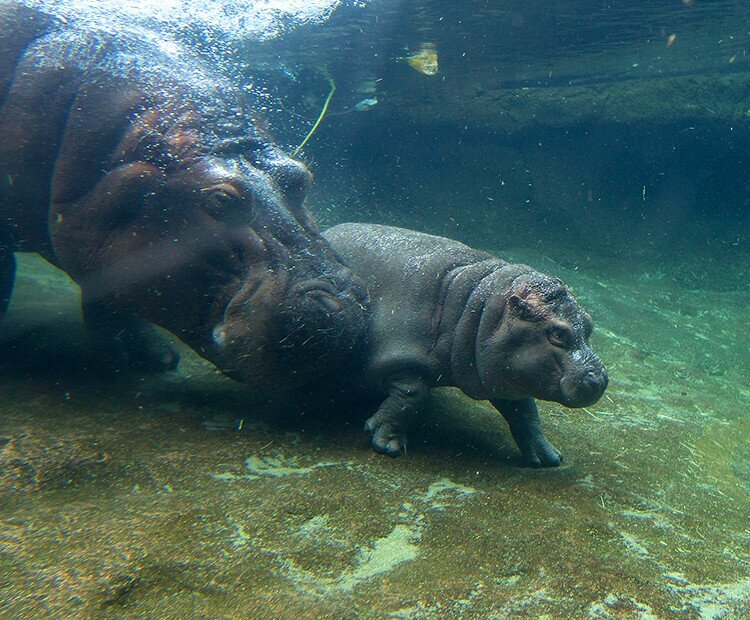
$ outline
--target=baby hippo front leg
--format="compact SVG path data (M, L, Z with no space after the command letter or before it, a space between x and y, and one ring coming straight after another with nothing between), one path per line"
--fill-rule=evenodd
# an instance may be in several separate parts
M508 423L513 437L521 451L523 464L532 467L552 467L559 466L562 460L562 455L546 438L542 430L536 402L531 396L518 400L503 400L495 399L491 401Z
M422 378L415 376L406 376L392 380L389 384L387 397L380 406L377 412L366 421L365 430L371 434L371 444L377 452L393 457L398 456L406 444L406 431L419 406L423 403L429 392L429 386Z

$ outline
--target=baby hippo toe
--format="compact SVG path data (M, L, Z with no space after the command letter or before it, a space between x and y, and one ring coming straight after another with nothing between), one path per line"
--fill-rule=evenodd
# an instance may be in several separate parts
M523 455L524 464L525 466L537 468L542 467L556 467L560 465L563 459L561 453L548 441L542 437L533 442L531 451Z
M402 446L405 446L405 437L397 428L382 416L375 414L365 423L365 431L371 434L371 444L375 451L392 457L396 457L400 455Z
M561 464L563 459L561 454L553 448L553 451L541 452L538 453L538 466L549 467L556 467Z

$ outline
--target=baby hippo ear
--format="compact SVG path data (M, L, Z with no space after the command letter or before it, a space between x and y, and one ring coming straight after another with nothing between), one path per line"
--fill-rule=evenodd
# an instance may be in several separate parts
M508 301L508 307L512 315L521 320L532 322L537 322L543 319L544 315L542 309L543 301L534 296L530 296L523 298L516 294L512 294Z

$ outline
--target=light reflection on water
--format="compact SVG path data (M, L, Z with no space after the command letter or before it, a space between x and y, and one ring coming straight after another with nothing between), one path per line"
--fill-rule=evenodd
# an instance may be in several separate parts
M262 39L277 36L286 30L307 23L319 23L327 18L336 8L346 3L339 0L268 0L261 2L250 0L119 0L111 2L103 2L96 0L27 0L27 4L75 21L114 31L122 27L151 27L159 25L169 30L179 30L197 27L208 32L218 33L227 39Z

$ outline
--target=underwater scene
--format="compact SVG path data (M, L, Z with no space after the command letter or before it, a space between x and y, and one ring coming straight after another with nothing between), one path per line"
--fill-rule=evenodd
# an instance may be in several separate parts
M750 615L750 4L739 0L465 0L0 0L0 598L0 619L531 618L742 620Z

